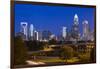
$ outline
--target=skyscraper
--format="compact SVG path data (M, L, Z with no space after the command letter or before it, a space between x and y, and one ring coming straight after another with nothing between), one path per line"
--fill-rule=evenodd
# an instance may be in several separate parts
M83 24L83 37L82 35L83 38L81 39L85 40L89 40L89 36L90 32L89 25L87 20L84 20L82 24Z
M28 31L27 26L28 26L27 22L21 22L21 30L20 30L22 34L23 32L23 37L22 35L23 40L27 40L28 38L28 36L27 31L28 33L27 29Z
M64 27L62 29L62 35L63 39L66 39L67 32L66 29L68 28Z
M77 14L75 14L74 17L74 24L77 25L79 24L79 19Z
M76 40L80 39L79 38L79 19L77 14L75 14L74 17L74 21L71 31L71 37Z
M29 32L29 36L30 40L33 40L34 31L34 27L33 24L30 24Z
M38 31L38 40L41 41L42 41L42 31Z
M88 38L92 41L96 40L95 39L94 37L95 37L94 31L91 31L89 35L90 38Z
M39 40L39 36L38 31L35 30L34 33L34 40Z

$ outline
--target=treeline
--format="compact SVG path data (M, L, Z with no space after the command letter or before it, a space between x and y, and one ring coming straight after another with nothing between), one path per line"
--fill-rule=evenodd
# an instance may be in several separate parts
M28 49L24 42L20 36L16 36L15 38L14 36L14 45L11 47L13 47L13 51L11 52L13 52L12 57L12 63L13 67L15 65L21 65L26 64L26 60L28 59L28 54L27 53Z
M45 47L43 46L47 43L37 41L35 40L31 41L25 41L25 43L29 51L34 51L41 50Z

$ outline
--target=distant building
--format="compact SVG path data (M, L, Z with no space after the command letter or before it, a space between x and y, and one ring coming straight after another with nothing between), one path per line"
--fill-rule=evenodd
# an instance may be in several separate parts
M29 31L29 39L32 40L33 40L34 34L34 28L33 24L30 24Z
M62 35L58 35L57 37L57 41L62 41L63 40Z
M75 14L74 19L74 23L71 30L71 39L75 40L79 40L79 19L77 14Z
M66 32L67 27L63 27L62 30L62 36L65 41L67 34L67 30Z
M96 40L94 38L95 36L94 31L91 31L90 34L90 40L92 41Z
M83 32L82 39L86 41L88 41L90 38L90 30L89 25L87 20L84 20L82 24L83 24Z
M28 23L26 22L21 22L21 28L20 32L23 33L23 40L28 40L28 27L27 29Z
M75 14L74 19L74 24L77 25L79 24L79 19L77 14Z
M38 40L41 41L42 41L42 31L38 31Z
M34 33L34 40L39 40L39 35L38 31L35 30Z
M66 41L71 41L71 30L70 32L67 28L67 32Z

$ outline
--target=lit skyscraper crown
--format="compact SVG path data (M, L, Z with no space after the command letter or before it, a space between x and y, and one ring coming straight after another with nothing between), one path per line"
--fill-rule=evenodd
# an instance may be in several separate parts
M84 24L88 24L88 21L86 20L82 23Z
M74 19L74 23L77 24L78 24L78 16L79 15L75 14Z
M79 15L75 14L74 18L78 18L78 16Z

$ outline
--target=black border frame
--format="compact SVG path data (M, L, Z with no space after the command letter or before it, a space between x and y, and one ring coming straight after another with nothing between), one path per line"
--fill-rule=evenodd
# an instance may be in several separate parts
M95 40L95 47L96 45L96 6L94 5L88 5L74 4L60 3L52 3L44 2L30 1L11 1L10 11L12 12L10 12L11 16L11 22L10 27L11 25L10 29L11 33L10 31L11 35L10 36L11 40L10 38L11 43L10 41L11 45L9 46L11 46L10 50L11 49L10 51L11 55L10 61L11 59L10 67L12 68L16 68L14 65L14 63L12 62L14 58L13 55L14 57L14 45L13 47L14 43L14 5L17 4L26 4L39 5L43 5L56 6L74 6L84 8L82 7L91 8L95 8L95 14L94 12L95 16L93 17L95 17L94 22L95 23L94 26L95 31L94 29L95 35L94 34ZM22 66L17 68L19 68L25 67L23 68L27 67L25 68L30 67L39 67L50 66L54 66L67 65L65 64L59 64L61 65L57 64L58 65L45 65L31 66ZM83 64L93 64L91 63L76 63L78 64L73 63L75 64L66 64L69 65L75 65L80 64L78 65ZM95 57L95 61L92 63L96 63L96 54ZM97 48L97 47L96 46L96 48ZM96 50L95 51L96 53Z

